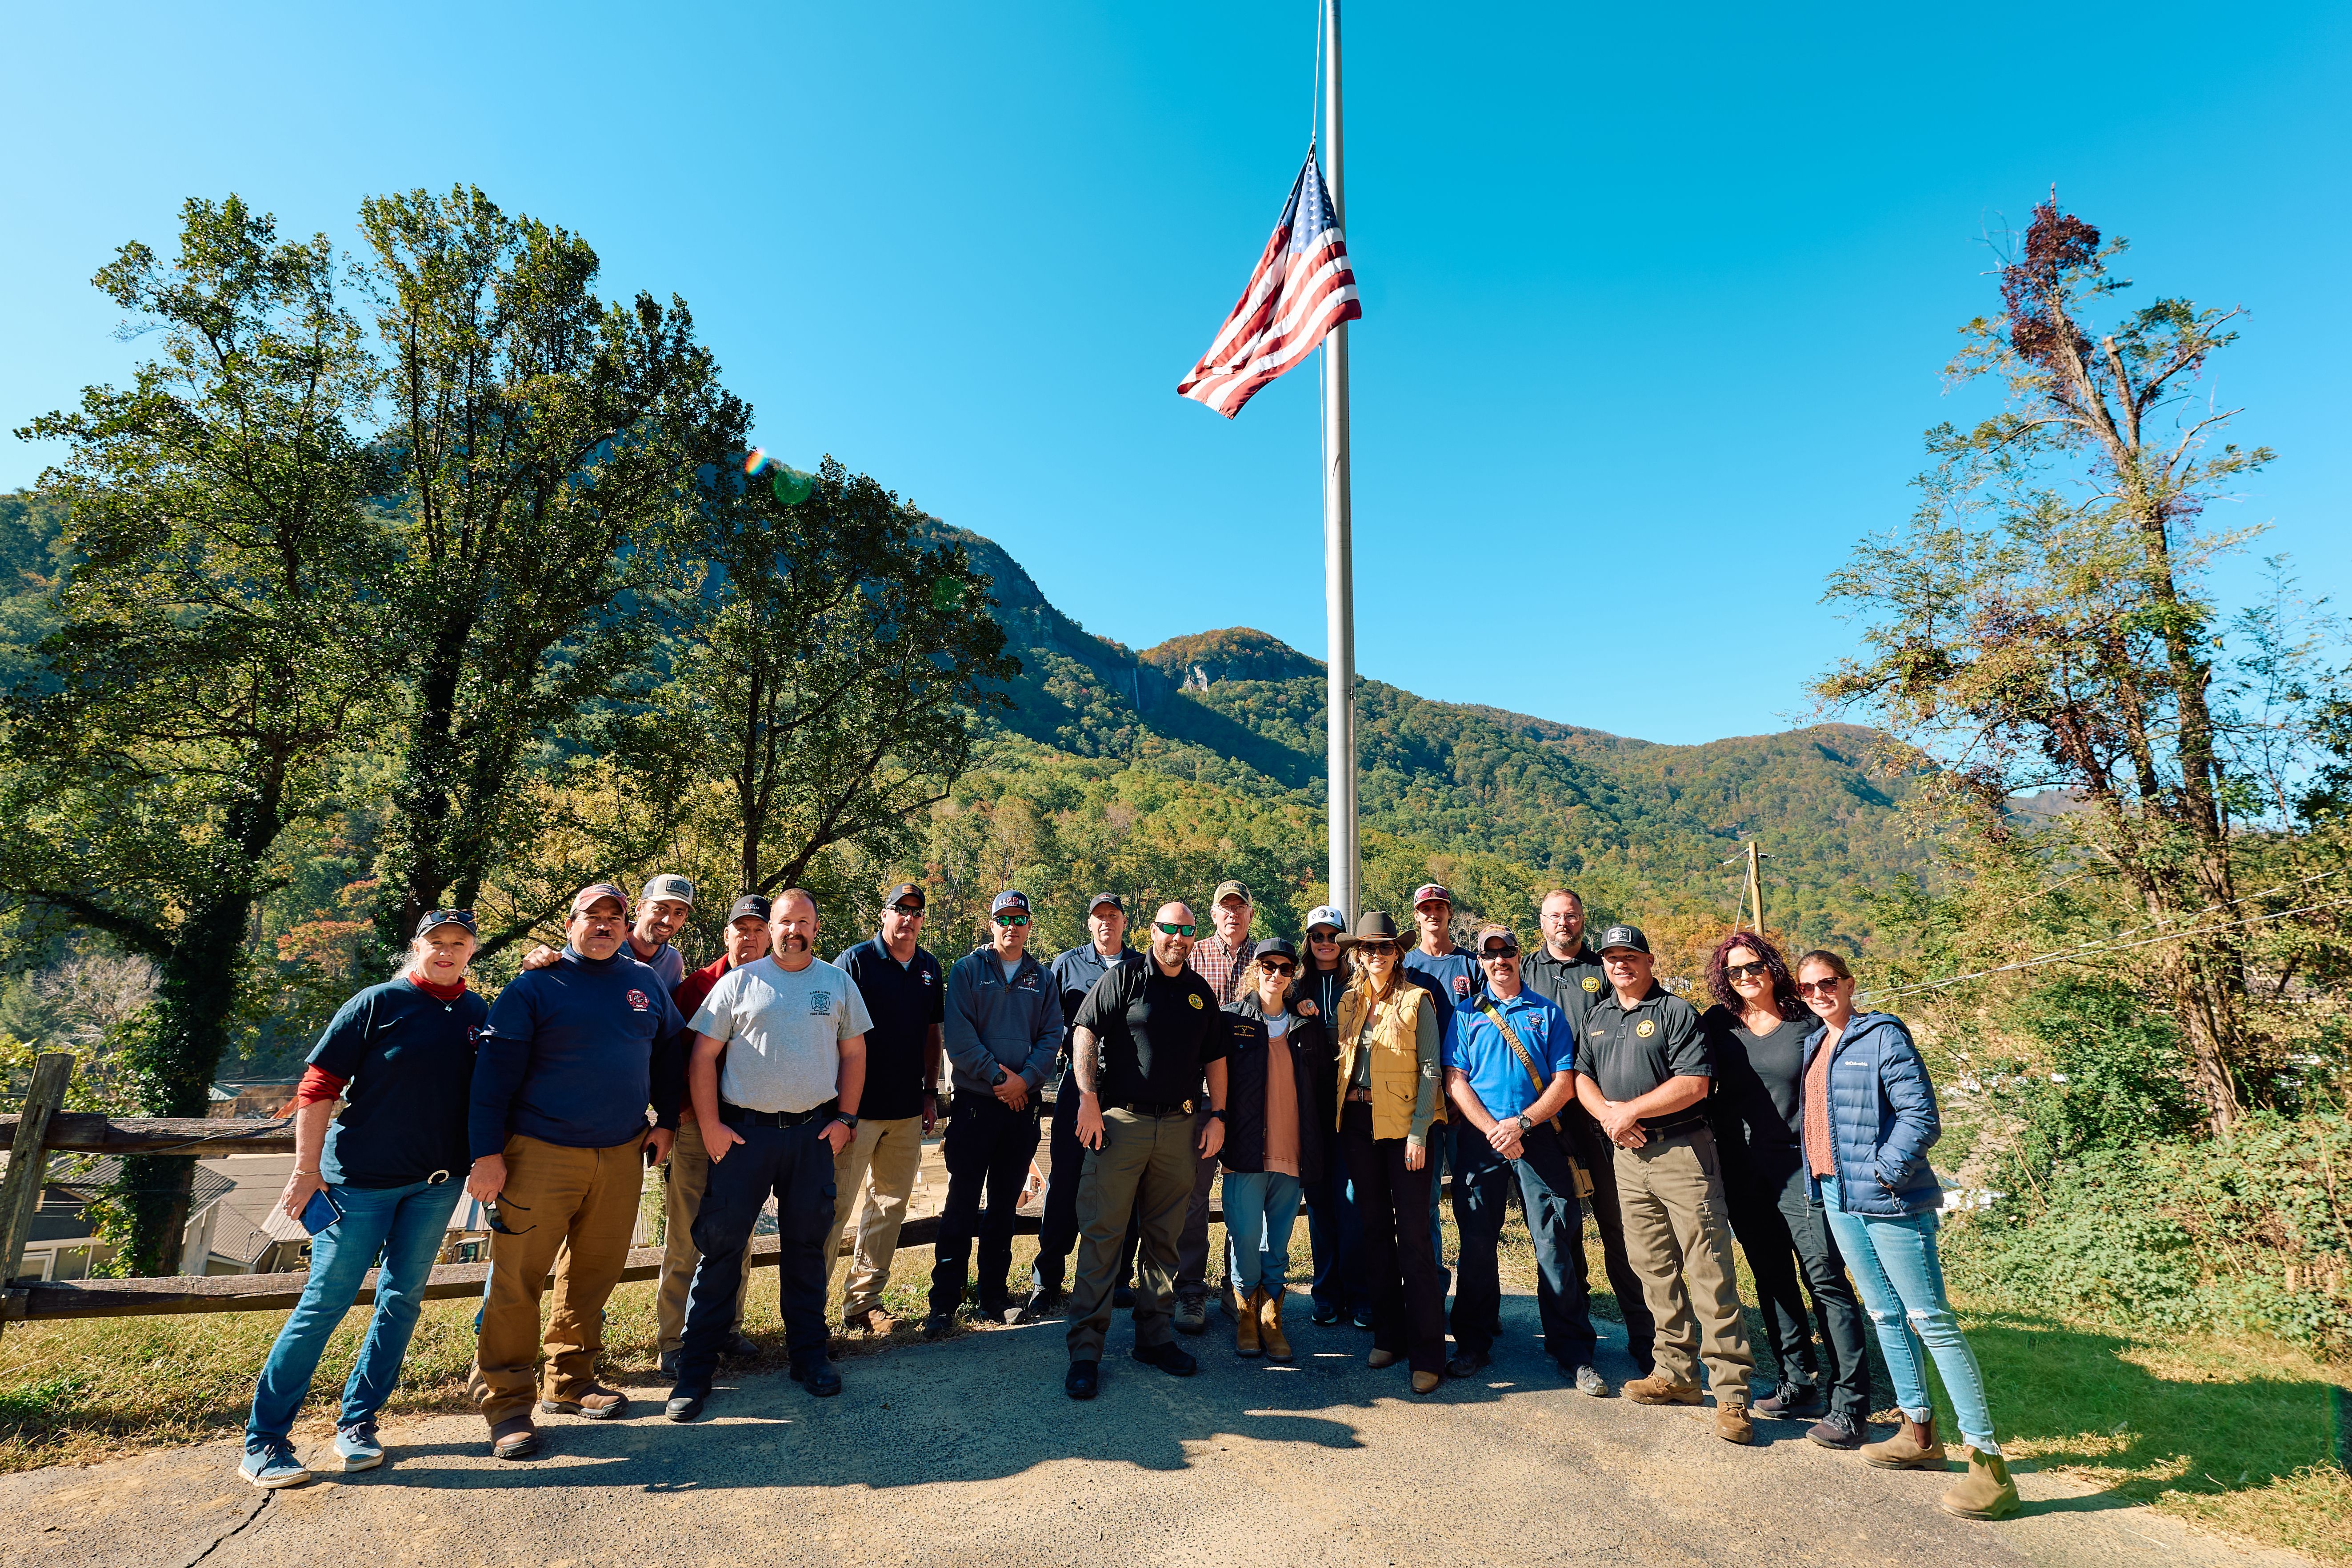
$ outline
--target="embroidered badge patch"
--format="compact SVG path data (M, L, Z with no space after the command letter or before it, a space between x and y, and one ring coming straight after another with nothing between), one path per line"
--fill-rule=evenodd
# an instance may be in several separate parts
M1202 1009L1204 1005L1197 994L1188 994L1187 1000L1193 1008L1197 1010Z
M1593 975L1586 975L1581 982L1582 989L1588 993L1597 993L1601 987L1600 977Z
M1656 1027L1654 1020L1645 1018L1637 1023L1634 1032L1638 1037L1648 1038L1654 1034Z
M632 989L625 994L625 1000L634 1011L646 1012L649 1006L649 998L643 991Z
M811 994L810 1015L816 1016L830 1016L832 1003L831 994L826 991L815 991Z

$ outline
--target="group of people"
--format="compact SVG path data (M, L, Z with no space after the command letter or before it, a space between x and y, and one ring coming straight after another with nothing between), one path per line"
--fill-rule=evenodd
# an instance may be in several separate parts
M1856 1011L1853 973L1832 952L1786 958L1760 933L1734 931L1709 955L1707 1012L1659 984L1645 933L1618 923L1590 942L1578 894L1550 891L1532 950L1504 922L1457 946L1448 889L1416 889L1413 941L1386 913L1313 910L1300 942L1253 936L1254 900L1238 880L1214 889L1205 932L1186 901L1158 906L1135 947L1118 894L1089 900L1087 942L1041 963L1024 892L993 898L986 942L945 967L920 944L927 898L912 882L888 889L876 934L824 962L814 899L801 889L734 900L719 958L690 974L671 940L692 913L692 883L665 874L631 901L610 882L574 896L562 951L538 950L491 1003L467 985L478 933L467 910L425 914L397 976L351 999L321 1035L297 1094L295 1169L281 1201L297 1216L323 1191L334 1217L313 1239L310 1281L259 1376L242 1472L262 1488L309 1479L289 1436L328 1336L381 1262L370 1329L344 1392L333 1451L346 1469L382 1462L377 1427L461 1190L485 1205L490 1251L472 1387L498 1458L536 1452L538 1411L614 1419L629 1401L596 1379L605 1303L625 1266L646 1171L665 1170L667 1230L657 1313L668 1419L702 1416L721 1360L756 1352L741 1330L754 1229L772 1201L790 1375L820 1397L841 1392L826 1321L835 1256L855 1216L843 1331L887 1332L883 1296L926 1139L943 1118L947 1177L922 1333L945 1335L965 1310L991 1322L1065 1318L1070 1397L1096 1398L1114 1310L1129 1309L1135 1361L1179 1377L1199 1370L1177 1337L1205 1332L1213 1294L1233 1321L1236 1355L1289 1361L1290 1238L1306 1215L1312 1321L1370 1331L1371 1369L1404 1365L1416 1395L1485 1369L1501 1335L1498 1242L1515 1197L1532 1243L1542 1344L1571 1387L1602 1397L1582 1226L1589 1207L1637 1374L1621 1391L1641 1405L1703 1405L1726 1441L1752 1443L1755 1419L1811 1420L1811 1438L1886 1468L1947 1465L1921 1367L1924 1345L1952 1401L1969 1468L1943 1506L1988 1519L2017 1507L1972 1353L1956 1324L1937 1262L1936 1093L1906 1026L1887 1013ZM1049 1155L1038 1252L1024 1298L1010 1281L1016 1209L1041 1141ZM1733 1248L1745 1252L1780 1370L1770 1394L1755 1400ZM1872 1443L1865 1313L1885 1360L1903 1422ZM1457 1251L1448 1269L1438 1209L1449 1167ZM1210 1226L1220 1173L1225 1247L1211 1279Z

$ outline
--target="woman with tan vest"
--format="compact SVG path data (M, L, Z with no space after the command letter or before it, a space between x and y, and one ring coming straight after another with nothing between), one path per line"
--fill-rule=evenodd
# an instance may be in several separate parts
M1427 991L1405 981L1401 972L1402 946L1393 920L1384 912L1366 911L1346 941L1355 974L1340 1001L1335 1031L1339 1102L1338 1131L1362 1223L1365 1275L1374 1300L1374 1346L1368 1363L1376 1369L1409 1360L1414 1393L1430 1394L1443 1384L1445 1352L1443 1293L1431 1237L1428 1143L1432 1124L1440 1120L1440 1027Z

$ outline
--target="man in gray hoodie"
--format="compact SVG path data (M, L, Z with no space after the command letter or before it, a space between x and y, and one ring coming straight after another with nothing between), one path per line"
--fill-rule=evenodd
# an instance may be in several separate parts
M1064 1024L1058 989L1041 963L1026 952L1031 910L1025 893L1007 889L992 900L990 943L961 958L948 973L943 1045L952 1066L954 1109L941 1149L950 1185L938 1229L926 1337L947 1333L964 1295L975 1230L980 1243L974 1299L980 1315L1001 1324L1015 1308L1007 1286L1015 1210L1040 1137L1040 1089L1055 1059ZM983 1215L979 1204L984 1187L988 1204Z

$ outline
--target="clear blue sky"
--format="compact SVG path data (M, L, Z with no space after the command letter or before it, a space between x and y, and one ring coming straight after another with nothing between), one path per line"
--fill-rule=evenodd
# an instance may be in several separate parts
M1779 729L1853 632L1817 605L1818 584L1860 534L1906 514L1923 427L1979 407L1939 394L1958 323L1994 302L1984 230L2017 225L2053 180L2075 211L2133 241L2141 287L2252 311L2211 385L2282 458L2247 487L2239 521L2268 521L2314 591L2352 598L2346 181L2352 10L2320 5L1870 7L1429 5L1357 0L1349 8L1348 229L1367 314L1354 335L1360 668L1412 689L1671 742ZM949 520L997 538L1082 624L1137 647L1208 626L1255 625L1319 656L1324 639L1314 377L1294 372L1229 424L1172 392L1236 296L1294 175L1309 127L1314 0L1193 0L1188 4L262 6L34 7L14 16L0 139L0 429L123 374L131 355L87 278L125 239L168 243L182 198L230 193L348 246L362 195L463 181L590 238L611 291L683 295L771 448L803 465L829 451ZM46 454L0 435L0 487L32 481Z

